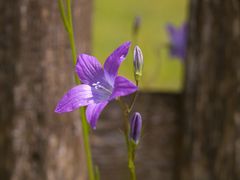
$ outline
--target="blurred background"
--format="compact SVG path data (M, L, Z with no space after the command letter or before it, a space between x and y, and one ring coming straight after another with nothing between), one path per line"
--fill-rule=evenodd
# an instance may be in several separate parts
M137 44L141 47L144 57L144 71L140 86L141 90L134 109L142 114L144 131L137 153L136 160L137 176L139 180L240 180L240 73L240 0L221 0L212 1L190 0L150 0L113 1L107 0L73 0L72 4L75 35L78 53L89 53L94 55L103 63L110 53L123 42L131 40L132 44L128 57L123 63L119 73L133 80L133 47ZM9 0L0 2L0 149L0 180L83 180L88 179L82 140L81 122L77 111L60 115L53 112L58 101L67 90L74 86L74 67L72 63L70 47L67 34L62 24L58 8L57 1L37 0ZM116 102L111 102L102 113L96 130L91 131L91 143L94 163L98 166L103 180L108 180L112 179L121 180L129 179L127 164L127 155L122 128L123 124L121 110Z
M169 23L177 27L180 26L187 21L187 16L188 0L178 0L170 1L164 0L160 1L156 0L151 0L151 2L142 0L140 1L135 0L129 1L125 0L117 2L106 0L95 0L93 7L93 54L103 62L112 50L124 41L129 40L133 41L133 46L137 43L141 48L144 53L144 75L141 81L141 87L149 92L149 91L154 92L162 91L169 92L178 92L182 90L183 65L178 58L170 57L168 51L169 38L166 28ZM132 63L133 53L130 52L128 58L121 67L120 73L133 80L133 73L129 68L133 66ZM136 31L134 25L137 18L138 28Z

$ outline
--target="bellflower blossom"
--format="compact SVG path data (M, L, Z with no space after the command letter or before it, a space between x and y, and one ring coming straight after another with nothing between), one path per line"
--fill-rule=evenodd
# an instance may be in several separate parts
M170 41L170 52L171 56L180 58L180 59L184 60L186 56L186 52L187 38L187 25L185 22L181 27L177 28L170 24L167 25L166 29L169 35Z
M85 54L79 54L76 65L76 72L80 79L83 84L78 85L69 90L62 98L59 102L55 110L55 112L59 113L70 112L82 106L87 106L86 115L88 122L94 130L96 128L96 124L101 112L108 103L116 98L120 96L125 96L130 94L134 92L138 89L137 86L125 78L117 75L119 67L121 63L125 58L128 53L131 42L125 42L119 47L108 57L103 66L100 63L95 57Z

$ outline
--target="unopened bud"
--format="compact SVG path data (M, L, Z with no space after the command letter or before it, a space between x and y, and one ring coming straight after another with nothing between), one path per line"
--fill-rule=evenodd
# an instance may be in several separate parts
M130 138L135 142L133 143L138 144L139 140L141 136L142 122L142 118L140 114L141 113L135 112L133 116L132 117L130 125Z
M135 46L134 51L134 69L135 81L136 79L137 83L142 75L143 63L143 54L141 50L138 46Z
M137 36L140 28L141 22L141 17L140 16L136 16L133 23L133 35Z

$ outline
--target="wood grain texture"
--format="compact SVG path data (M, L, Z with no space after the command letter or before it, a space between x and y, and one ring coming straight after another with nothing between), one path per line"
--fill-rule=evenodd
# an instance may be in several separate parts
M72 62L69 43L58 12L57 1L39 0L9 0L0 2L0 8L1 12L0 21L0 83L1 87L0 104L0 152L1 156L0 167L0 179L23 180L75 180L86 179L86 169L82 144L80 119L77 112L68 114L60 115L54 113L54 109L58 101L65 92L74 85L73 75L74 69ZM90 52L91 6L91 1L85 0L80 0L73 3L74 15L74 21L76 32L76 39L78 52Z
M185 107L183 129L183 151L181 169L181 179L186 180L229 180L240 179L239 146L240 139L239 132L240 95L239 91L240 83L240 24L240 0L217 0L213 1L207 0L192 0L190 5L189 36L189 43L186 78Z

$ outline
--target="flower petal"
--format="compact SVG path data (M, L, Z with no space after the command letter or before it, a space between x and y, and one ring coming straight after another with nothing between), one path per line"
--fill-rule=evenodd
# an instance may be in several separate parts
M97 129L96 128L97 121L101 113L104 108L108 103L108 101L105 101L97 104L93 103L95 104L89 104L87 107L86 112L87 120L90 125L93 129Z
M175 46L175 45L179 44L180 40L181 42L182 37L181 28L178 28L170 24L169 23L166 27L169 37L171 42L170 43Z
M166 27L169 35L170 41L170 55L174 57L177 57L181 59L185 59L186 54L186 50L187 34L187 25L188 24L184 23L183 24L181 27L177 28L170 24L166 25L168 26Z
M79 85L73 88L66 93L59 102L55 110L55 112L60 113L69 112L74 110L80 107L81 106L85 106L91 103L94 103L94 100L93 95L91 90L91 86L83 84L81 85Z
M115 78L116 78L118 71L119 67L121 63L125 58L128 53L129 47L130 49L131 42L125 42L114 51L107 59L104 64L104 69L105 75L108 80L108 81L113 83Z
M110 100L111 100L117 97L121 96L125 96L133 93L138 90L138 87L130 81L127 79L123 77L119 76L117 76L114 83L114 89L112 94L110 98Z
M82 83L92 85L92 83L95 83L99 80L97 79L101 79L104 75L103 71L102 66L98 60L94 57L86 54L80 54L78 57L76 65L76 71Z
M166 25L166 29L170 37L175 33L176 29L173 25L169 23L169 24Z

